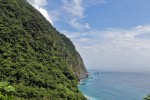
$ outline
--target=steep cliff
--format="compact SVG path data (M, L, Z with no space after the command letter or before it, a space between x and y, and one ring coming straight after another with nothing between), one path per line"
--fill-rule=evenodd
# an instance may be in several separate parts
M13 95L18 99L25 100L23 99L42 100L86 100L86 99L79 90L77 86L80 79L87 77L87 71L81 58L79 54L76 50L72 42L64 35L58 32L42 15L24 0L0 0L0 81L7 81L16 88L16 93Z

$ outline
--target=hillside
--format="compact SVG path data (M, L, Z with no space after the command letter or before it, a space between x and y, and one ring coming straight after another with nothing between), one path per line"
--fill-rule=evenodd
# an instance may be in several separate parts
M81 58L79 54L76 50L72 42L64 35L58 32L41 14L24 0L0 0L0 81L7 81L16 88L16 93L13 95L18 99L25 100L23 99L40 100L87 100L78 89L78 81L83 78L87 77L87 71Z

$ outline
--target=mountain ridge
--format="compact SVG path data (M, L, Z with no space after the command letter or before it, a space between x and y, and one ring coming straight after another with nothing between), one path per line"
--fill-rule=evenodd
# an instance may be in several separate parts
M75 47L69 38L59 32L44 18L42 14L30 5L28 3L26 0L0 0L0 81L7 81L16 88L16 93L13 95L18 99L24 100L25 99L42 100L40 99L49 100L87 100L83 95L78 88L78 81L88 76L87 71L85 67L82 59L80 55L76 50Z

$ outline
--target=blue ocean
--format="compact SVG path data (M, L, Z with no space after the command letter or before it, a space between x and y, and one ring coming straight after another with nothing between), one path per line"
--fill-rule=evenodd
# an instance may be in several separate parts
M80 90L84 93L83 94L92 100L143 100L144 97L148 95L146 94L150 94L150 73L134 72L110 72L94 71L90 71L90 75L88 79L82 80L79 86Z

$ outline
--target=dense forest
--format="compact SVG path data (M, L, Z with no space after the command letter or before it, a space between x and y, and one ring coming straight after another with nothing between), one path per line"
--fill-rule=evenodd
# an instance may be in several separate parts
M87 77L87 71L81 58L79 54L76 50L72 42L64 35L58 32L39 12L30 5L28 4L26 0L0 0L0 81L6 83L8 82L10 86L15 88L10 88L14 91L10 94L14 96L14 100L23 100L27 99L34 100L87 100L83 95L78 88L78 81L83 78ZM2 91L4 93L1 87L0 90L0 96ZM7 93L2 95L7 97Z

